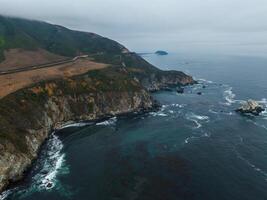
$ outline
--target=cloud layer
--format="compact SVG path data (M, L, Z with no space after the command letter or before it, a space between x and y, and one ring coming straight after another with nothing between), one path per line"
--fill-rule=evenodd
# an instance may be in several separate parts
M256 44L263 45L267 42L267 11L267 0L163 0L134 0L55 0L1 0L0 14L43 20L50 22L64 25L71 28L82 30L95 32L112 38L121 41L135 50L147 50L162 46L174 50L178 45L191 47L206 44L215 46Z

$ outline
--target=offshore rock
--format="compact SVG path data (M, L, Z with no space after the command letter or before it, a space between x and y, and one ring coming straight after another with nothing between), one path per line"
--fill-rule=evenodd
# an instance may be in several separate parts
M251 100L249 100L244 103L243 104L240 108L236 109L236 112L238 112L242 114L252 114L257 116L258 115L265 110L257 101Z
M184 93L184 88L183 87L179 87L176 89L177 93L182 94Z

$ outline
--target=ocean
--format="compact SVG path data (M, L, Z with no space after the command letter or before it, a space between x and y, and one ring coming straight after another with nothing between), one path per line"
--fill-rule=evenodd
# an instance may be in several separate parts
M126 118L113 118L95 125L79 124L62 130L60 134L52 134L42 151L32 170L23 181L10 190L3 193L0 199L29 200L57 200L61 199L90 200L126 200L130 199L155 200L247 200L267 200L267 111L256 117L250 116L242 116L234 112L244 100L253 99L258 101L267 109L267 58L259 57L224 55L194 55L178 53L172 53L166 56L159 56L152 54L143 55L145 59L161 69L170 70L181 70L193 76L200 83L195 85L186 87L184 94L179 94L174 91L163 91L152 94L163 106L159 111Z

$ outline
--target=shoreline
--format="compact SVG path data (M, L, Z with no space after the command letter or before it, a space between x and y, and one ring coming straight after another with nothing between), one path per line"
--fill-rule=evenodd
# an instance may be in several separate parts
M62 134L60 132L65 129L71 127L78 127L93 126L97 124L113 118L115 117L120 119L121 118L128 118L145 115L151 112L157 111L163 106L156 101L154 101L155 104L149 109L141 109L138 111L120 113L116 115L110 115L100 116L99 118L91 120L72 121L66 122L62 122L60 127L53 127L49 132L48 137L43 141L41 145L38 149L37 157L33 159L30 165L24 171L16 181L10 181L10 183L1 191L0 192L0 197L6 192L11 191L25 181L25 179L30 173L33 169L36 163L40 157L40 154L44 148L52 134L58 135ZM82 126L78 125L80 124L85 124ZM5 197L5 195L3 199L7 198ZM77 124L76 126L74 125Z

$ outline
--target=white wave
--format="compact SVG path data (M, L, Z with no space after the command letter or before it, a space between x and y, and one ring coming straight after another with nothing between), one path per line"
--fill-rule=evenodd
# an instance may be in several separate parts
M188 118L191 119L204 120L209 120L209 117L207 116L202 115L198 115L194 113L190 113L189 115L188 113Z
M235 103L235 96L237 96L233 93L233 89L234 88L230 87L228 89L224 91L224 97L226 101L226 103L224 104L229 105L233 105L231 104Z
M186 105L187 104L171 104L172 107L184 108Z
M189 140L198 139L204 137L210 137L210 134L209 134L205 132L203 135L196 137L198 136L191 136L185 139L184 142L186 144L187 144L191 141Z
M197 138L194 136L190 137L189 137L185 139L184 143L187 144L191 141L190 140Z
M196 125L195 129L196 128L197 129L202 127L202 124L200 123L196 120L190 120L193 121Z
M63 129L73 127L83 127L88 125L91 123L82 122L78 122L80 123L73 123L64 125L59 129Z
M3 192L0 194L0 200L5 200L12 192L12 190L8 190Z
M196 80L201 83L207 83L211 84L215 82L201 78Z
M64 174L69 172L68 167L65 163L65 154L62 153L63 145L62 141L60 140L58 136L52 133L50 137L47 142L47 148L40 152L40 156L35 166L32 171L35 175L31 178L31 182L29 186L19 186L16 188L3 192L0 196L0 200L3 200L10 195L14 193L26 196L36 191L49 190L55 187L58 183L57 178L59 174Z
M267 116L267 109L265 109L261 114L261 115L266 116Z
M100 126L104 126L115 125L117 121L117 119L118 118L114 117L112 118L111 118L102 122L96 123L96 125Z
M209 109L209 112L215 114L219 114L220 112L212 110L213 109Z
M267 106L267 99L265 98L263 98L259 101L258 102Z
M205 132L201 137L210 137L210 134L209 134Z
M188 113L190 114L186 114L186 119L191 121L195 123L196 124L196 128L195 126L194 128L198 129L202 127L202 123L201 125L200 121L207 122L205 123L209 122L209 117L207 116L198 115L194 113Z
M156 112L151 112L150 115L152 115L154 117L158 116L167 117L168 115L160 111Z
M62 153L63 145L62 141L53 133L51 137L48 141L47 148L41 157L41 160L39 164L41 167L40 171L33 177L33 184L39 188L37 189L48 189L46 190L52 189L55 185L57 176L65 163L65 154Z

